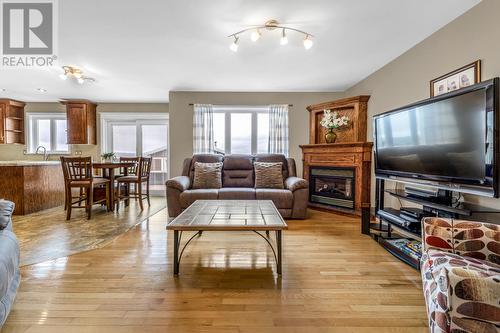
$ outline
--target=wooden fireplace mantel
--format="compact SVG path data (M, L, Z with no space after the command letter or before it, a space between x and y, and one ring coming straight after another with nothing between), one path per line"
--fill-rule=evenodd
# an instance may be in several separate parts
M303 152L303 177L309 181L310 177L309 171L311 167L317 166L326 167L350 167L355 169L355 208L353 212L356 215L362 215L362 208L370 208L370 192L372 149L373 142L352 142L350 143L316 144L309 144L300 146ZM332 207L310 202L309 206L319 208L332 209ZM340 211L349 212L342 209L337 209Z
M373 146L373 142L336 142L338 143L327 144L329 143L317 144L311 144L299 145L300 148L309 150L314 151L319 151L323 150L330 151L333 149L335 150L342 149L350 149L348 150L357 149L362 149L366 147L372 148L371 147Z
M370 96L363 95L307 106L310 117L310 129L309 144L301 145L303 156L303 178L310 181L311 191L316 189L313 181L318 178L317 173L311 177L311 167L316 167L330 169L330 177L344 179L351 177L354 169L354 205L352 201L352 196L339 196L340 201L319 199L320 194L310 194L309 207L324 209L361 216L363 221L370 219L370 191L372 150L373 142L367 142L367 107ZM320 124L324 114L324 110L329 110L337 112L339 116L347 116L349 120L348 126L335 130L337 141L331 144L326 143L325 136L326 131ZM363 234L370 231L362 230Z

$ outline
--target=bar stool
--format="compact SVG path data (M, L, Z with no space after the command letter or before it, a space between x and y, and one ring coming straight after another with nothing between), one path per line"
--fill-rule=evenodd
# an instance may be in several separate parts
M111 205L109 191L110 191L111 183L109 179L101 178L93 178L92 157L60 157L65 179L66 192L65 206L67 209L67 220L71 220L71 213L73 208L85 208L87 213L87 218L91 220L92 214L92 205L106 202L107 210L110 211ZM94 202L94 190L100 187L105 187L106 194L104 199L100 199ZM80 195L77 197L73 197L72 188L76 188L80 189ZM79 205L85 200L85 206ZM74 204L78 204L78 206L74 206ZM73 201L76 198L77 200Z
M117 201L117 211L119 208L119 204L122 199L127 200L132 198L139 199L139 205L141 210L144 210L142 200L147 199L149 207L150 205L150 198L149 191L151 163L152 159L148 158L140 157L138 162L137 171L134 175L124 176L116 178L118 188ZM134 184L134 192L128 191L129 193L121 194L121 184L126 185L129 189L130 184ZM146 183L146 192L147 193L143 194L143 183Z
M120 177L122 177L126 175L136 175L137 173L139 161L140 157L120 157L118 162L133 163L133 165L127 168L123 167L119 169L119 174L115 175L115 180ZM130 189L130 185L123 185L122 189L120 190L123 190L125 194L129 193ZM114 193L116 198L118 194L118 188L116 188ZM128 199L125 204L128 205ZM120 186L119 184L116 186Z

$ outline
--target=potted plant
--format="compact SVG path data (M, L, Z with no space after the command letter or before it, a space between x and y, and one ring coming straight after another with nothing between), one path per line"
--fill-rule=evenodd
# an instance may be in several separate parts
M337 134L333 131L349 124L349 120L347 116L339 116L336 111L332 112L331 110L324 110L324 116L320 122L321 126L327 129L327 131L325 135L325 139L327 143L334 143L337 138Z
M113 152L107 152L109 153L104 153L101 155L101 159L102 158L104 162L113 162L115 158L115 153Z

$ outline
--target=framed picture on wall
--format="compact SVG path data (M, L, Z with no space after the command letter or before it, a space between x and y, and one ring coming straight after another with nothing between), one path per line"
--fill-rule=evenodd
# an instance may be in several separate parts
M481 59L476 61L451 72L430 81L430 96L433 97L462 88L481 82Z

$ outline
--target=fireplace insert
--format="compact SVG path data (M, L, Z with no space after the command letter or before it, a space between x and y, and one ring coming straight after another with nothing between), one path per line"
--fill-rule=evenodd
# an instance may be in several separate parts
M355 169L347 167L322 167L310 166L310 202L315 203L348 209L354 209L355 205Z

